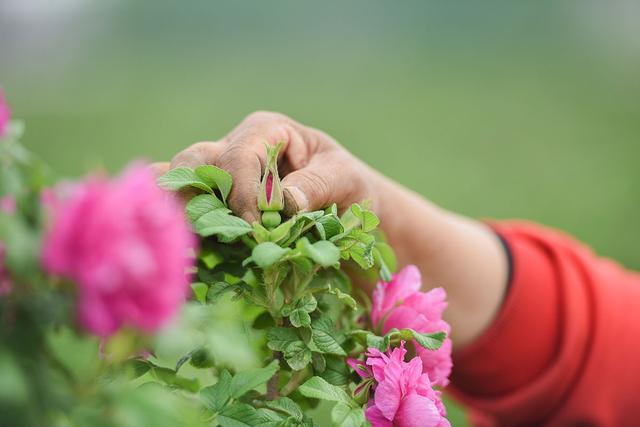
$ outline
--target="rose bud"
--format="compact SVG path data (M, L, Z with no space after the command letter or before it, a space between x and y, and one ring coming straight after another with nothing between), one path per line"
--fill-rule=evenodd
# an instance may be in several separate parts
M266 144L267 156L267 163L263 177L260 186L258 197L258 207L262 212L262 222L264 226L270 229L280 224L281 220L280 213L284 206L284 200L277 165L278 154L284 143L280 142L274 148Z

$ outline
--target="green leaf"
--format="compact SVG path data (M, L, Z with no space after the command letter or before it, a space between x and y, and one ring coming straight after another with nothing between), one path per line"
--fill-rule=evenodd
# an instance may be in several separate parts
M215 366L215 361L210 351L205 347L200 347L191 353L189 364L194 367L200 369L210 368Z
M255 317L252 323L252 328L257 329L266 329L271 328L275 326L274 320L271 315L268 311L262 311L259 315Z
M370 268L374 265L374 259L372 251L373 244L366 245L359 243L350 247L349 252L348 252L350 256L361 268L366 270Z
M260 223L256 221L252 224L253 230L253 236L254 238L259 244L265 242L270 241L270 231L266 228Z
M248 223L240 218L230 215L226 209L216 209L203 215L193 224L196 233L204 237L215 235L225 241L230 241L238 237L246 234L254 230Z
M200 388L199 380L195 379L185 378L177 375L175 371L171 369L162 367L155 366L151 370L152 374L158 379L170 386L181 389L186 390L193 393L198 391Z
M193 170L187 167L179 167L169 171L157 179L157 182L160 187L169 190L176 191L189 186L197 188L212 194L213 192L212 188L200 178L199 178Z
M207 213L216 209L226 209L226 206L218 198L211 194L202 194L194 197L188 202L185 208L186 215L192 223L196 222L200 217Z
M304 254L311 258L314 261L324 267L328 267L333 266L339 263L340 255L340 249L330 242L323 240L311 244L305 237L299 241L300 247Z
M275 427L281 419L269 415L268 411L259 410L245 403L236 403L227 407L218 414L217 419L218 423L223 427Z
M331 412L332 424L335 427L363 427L365 424L365 418L363 409L361 407L353 408L348 405L342 403L338 403L333 407Z
M382 261L384 262L392 273L397 271L397 259L394 251L391 246L384 242L377 241L375 244L375 248L377 249Z
M194 282L196 283L191 283L191 288L196 298L200 303L204 304L206 303L208 288L209 288L207 284L200 282Z
M300 339L295 330L291 328L279 327L275 327L270 329L267 333L267 344L268 348L274 351L284 351L287 346L291 343L300 340Z
M253 389L258 386L267 382L279 369L279 365L277 360L273 360L269 365L263 368L251 369L240 372L234 376L231 382L231 396L235 398L239 397L248 391Z
M303 309L294 309L289 315L289 319L292 325L297 328L304 326L309 326L311 323L311 319L309 314Z
M218 300L220 296L227 292L234 290L238 286L230 284L226 282L216 282L209 287L207 295L207 300L214 302Z
M344 359L341 357L329 355L324 355L326 366L324 371L319 375L324 379L331 384L338 386L342 386L347 385L351 381L349 368Z
M312 362L313 368L315 373L319 373L320 374L326 371L326 360L324 356L320 353L316 352L312 352Z
M200 179L212 188L218 188L225 203L232 186L232 177L227 171L211 165L204 165L196 168L195 173Z
M343 389L328 383L328 382L319 376L312 377L299 387L298 390L302 395L306 397L342 403L349 405L351 404L351 399Z
M203 388L200 392L200 398L206 407L215 412L220 411L227 403L231 396L231 382L232 378L229 372L225 369L220 372L217 383L211 386Z
M314 343L321 352L326 353L339 355L343 356L347 354L344 351L336 338L336 331L330 318L326 317L322 317L313 321L311 325L312 331L312 338Z
M302 421L304 415L299 405L288 397L280 397L279 399L268 401L270 400L264 401L265 405L269 408L285 414L292 417L298 421Z
M269 240L274 242L278 242L285 239L289 237L290 232L295 222L293 218L287 221L286 221L270 231Z
M307 347L302 341L296 341L289 344L286 348L284 352L284 356L286 361L292 369L296 370L300 370L307 366L311 360L311 351Z
M325 229L324 231L324 227L321 223L317 222L314 225L317 231L318 231L318 235L320 236L320 239L325 240L327 239Z
M388 334L383 337L378 336L374 334L370 334L366 336L366 343L367 347L374 347L378 349L383 352L389 349L390 343L390 335Z
M336 288L332 288L329 292L337 297L339 301L346 305L352 309L355 310L357 307L357 303L355 299L348 294L342 292L340 289Z
M325 236L323 239L329 239L344 232L344 228L342 224L337 216L333 214L329 214L322 217L316 223L322 225Z
M307 293L299 300L297 304L297 308L299 308L309 313L313 312L317 307L317 301L315 297L311 294Z
M287 248L283 248L272 242L259 243L252 251L252 255L251 256L253 260L260 268L265 269L271 266L280 260L291 249Z
M446 338L446 333L444 332L424 333L420 333L408 328L400 330L401 336L408 333L418 344L427 349L432 350L436 350L440 348Z
M360 222L361 227L362 231L367 232L373 231L378 225L380 221L376 215L372 212L368 210L357 204L353 204L351 207L351 211L354 215Z

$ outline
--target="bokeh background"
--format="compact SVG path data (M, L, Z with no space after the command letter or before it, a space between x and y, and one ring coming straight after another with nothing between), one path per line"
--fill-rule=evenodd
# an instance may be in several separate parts
M16 116L27 121L26 145L45 159L60 176L79 176L98 166L114 172L135 158L163 161L195 141L217 139L253 110L275 110L322 129L379 170L447 208L476 217L526 218L564 229L627 266L640 269L640 66L640 1L607 1L469 2L387 1L164 1L0 0L0 81ZM464 425L456 410L453 424Z

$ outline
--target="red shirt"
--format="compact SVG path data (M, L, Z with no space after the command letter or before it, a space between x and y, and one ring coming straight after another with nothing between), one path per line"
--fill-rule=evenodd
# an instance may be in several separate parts
M455 353L451 392L472 408L472 420L476 425L491 426L545 425L552 426L640 426L640 274L628 271L612 261L595 256L589 249L562 233L525 222L507 222L492 225L510 249L512 260L512 278L504 304L493 324L479 339Z

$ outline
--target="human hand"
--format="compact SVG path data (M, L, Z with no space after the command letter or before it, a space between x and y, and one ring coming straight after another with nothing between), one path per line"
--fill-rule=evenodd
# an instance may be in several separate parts
M279 168L281 174L284 197L284 211L288 216L301 211L310 211L323 208L333 203L337 203L339 209L348 207L352 203L369 199L376 205L377 196L371 183L379 177L366 165L351 154L328 135L316 129L305 126L282 114L269 112L256 112L251 114L226 136L217 142L201 142L194 144L176 155L170 163L157 163L152 165L159 175L171 168L183 166L194 167L205 164L211 164L226 170L232 175L234 186L229 197L229 204L232 210L250 223L259 219L257 200L260 182L266 161L264 143L274 145L281 141L285 144L281 152Z

